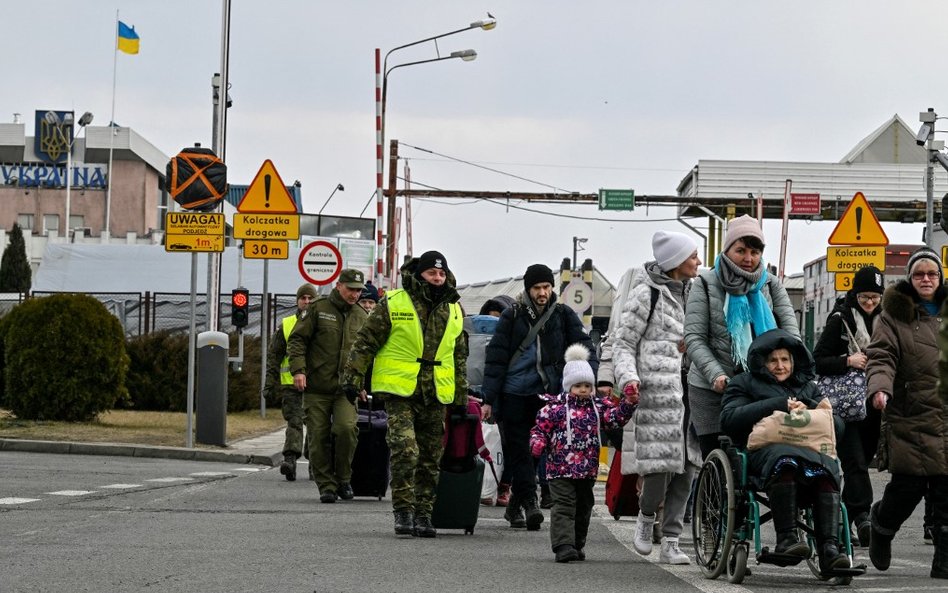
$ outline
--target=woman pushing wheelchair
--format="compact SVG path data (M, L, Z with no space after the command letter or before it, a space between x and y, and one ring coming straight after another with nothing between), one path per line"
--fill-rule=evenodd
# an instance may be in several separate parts
M782 443L765 445L747 452L748 480L754 487L767 493L777 539L773 554L791 559L806 559L810 553L808 543L799 539L796 526L799 507L812 507L813 529L817 545L820 572L825 575L850 567L849 557L839 550L840 476L837 460L828 454L811 448ZM739 448L746 448L749 436L757 423L777 411L792 413L815 409L822 398L814 381L814 359L801 340L782 329L774 329L759 335L750 345L747 357L747 371L736 376L727 384L722 400L721 429ZM834 418L834 430L839 435L843 430L843 423Z

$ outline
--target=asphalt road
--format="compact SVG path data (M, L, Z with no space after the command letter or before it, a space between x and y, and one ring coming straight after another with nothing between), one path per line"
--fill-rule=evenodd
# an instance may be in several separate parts
M442 530L435 540L393 537L390 500L366 499L320 505L314 486L304 481L286 482L276 469L250 465L157 459L12 452L0 452L0 593L111 591L211 592L272 591L333 593L337 592L486 591L591 592L786 591L835 589L813 577L805 566L782 568L751 564L752 573L742 585L704 579L696 567L657 565L657 549L647 560L631 552L632 518L614 521L600 506L592 522L585 563L555 564L549 546L548 522L538 534L508 529L500 508L483 507L474 535ZM948 582L928 578L932 547L922 543L920 508L895 540L893 567L884 574L871 569L846 589L857 591L948 591ZM857 551L857 562L868 562L864 548ZM873 474L880 492L886 476ZM692 556L688 532L682 546Z

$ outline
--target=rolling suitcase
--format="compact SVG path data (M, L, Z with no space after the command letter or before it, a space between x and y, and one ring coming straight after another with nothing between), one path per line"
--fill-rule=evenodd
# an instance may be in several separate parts
M477 443L478 439L483 443L480 421L480 408L477 402L471 401L466 409L457 408L449 409L446 425L445 444L445 452L442 457L435 501L431 519L434 527L446 529L463 529L466 534L473 534L478 517L485 463L480 455L480 448Z
M616 450L609 471L606 484L606 503L610 515L616 520L623 516L637 516L639 512L638 474L622 475L621 470L621 450Z
M351 485L355 496L376 497L380 500L386 495L390 479L390 451L386 441L387 429L387 413L383 410L373 410L371 397L367 408L359 407L357 425L359 431L358 440L352 463Z

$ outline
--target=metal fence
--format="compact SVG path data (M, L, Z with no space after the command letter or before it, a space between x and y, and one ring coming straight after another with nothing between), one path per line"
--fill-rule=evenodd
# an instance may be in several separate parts
M158 331L189 332L191 322L191 312L190 293L138 292L85 293L100 301L122 324L127 338L145 335ZM247 335L260 336L265 330L268 337L276 330L278 321L296 310L296 294L267 294L270 305L268 318L264 319L263 311L264 295L251 293L250 297L248 326L242 331ZM206 294L198 294L195 301L194 314L197 332L207 331L208 306ZM235 331L230 318L230 293L220 295L219 312L220 330L226 332ZM7 293L0 296L0 315L5 314L25 298L23 294ZM42 297L61 293L41 291L34 291L31 296Z

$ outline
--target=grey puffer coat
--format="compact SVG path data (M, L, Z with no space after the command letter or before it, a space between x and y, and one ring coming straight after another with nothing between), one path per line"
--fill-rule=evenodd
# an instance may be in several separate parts
M867 350L868 357L867 376L869 397L880 391L891 395L883 414L883 425L879 451L880 469L887 467L891 473L921 476L948 474L948 435L945 430L948 419L948 401L938 393L939 359L938 333L942 317L929 315L919 302L917 293L909 282L901 281L885 290L881 304L882 312L875 323L871 342ZM946 288L941 286L936 290L934 302L940 307L948 295Z
M788 397L794 397L813 410L822 398L817 386L813 381L815 374L813 357L799 338L782 329L776 329L764 333L753 341L748 352L749 371L739 374L730 381L723 396L720 420L722 432L731 438L737 446L744 448L755 423L776 411L788 411ZM789 445L775 444L747 452L749 478L757 488L764 488L776 462L782 457L790 456L824 466L839 485L839 466L836 460L811 449ZM793 373L781 384L766 367L766 361L772 351L780 347L789 350L793 359ZM844 429L844 423L834 416L837 443Z
M712 268L700 274L694 282L689 296L685 321L685 340L688 354L692 362L688 376L688 383L705 391L689 391L693 423L699 435L719 432L720 398L712 389L713 381L720 375L732 377L738 372L731 351L731 337L727 330L724 315L725 291L719 279L716 269ZM763 296L771 306L777 326L796 337L800 335L797 321L792 304L783 286L775 276L768 274L766 289L762 289Z
M681 357L678 344L684 337L684 309L668 288L653 281L644 268L638 268L633 274L627 299L623 306L621 321L616 329L612 352L616 388L621 391L631 381L639 382L639 405L631 420L624 426L622 452L622 474L683 473L687 464L700 465L701 457L696 438L687 424L681 376ZM650 321L651 297L653 287L660 292Z

